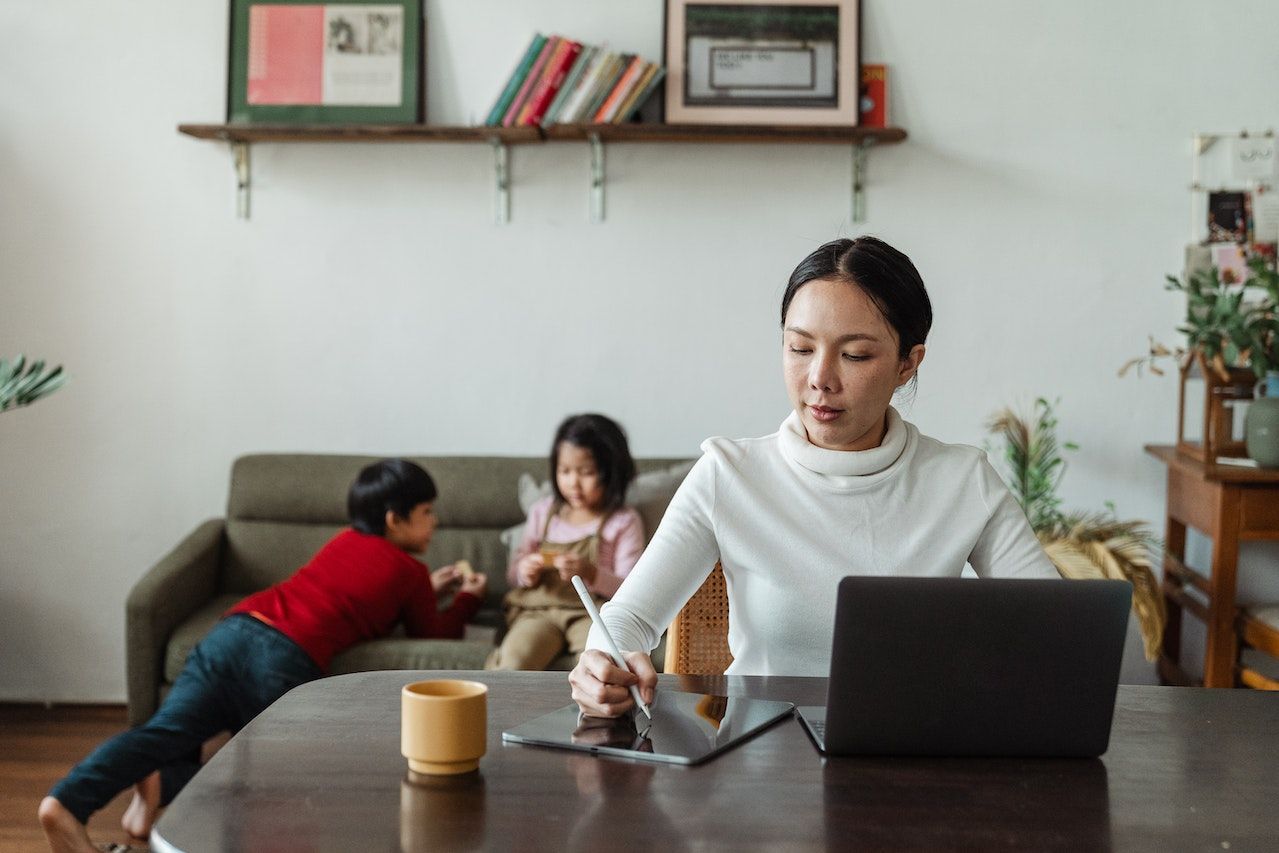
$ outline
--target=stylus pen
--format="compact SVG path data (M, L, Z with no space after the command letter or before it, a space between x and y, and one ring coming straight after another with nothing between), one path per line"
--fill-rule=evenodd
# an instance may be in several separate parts
M574 575L571 581L594 624L599 629L604 641L605 649L616 665L626 671L630 670L603 620L590 594L580 576ZM652 720L652 712L641 697L637 685L631 685L629 689L632 697L639 709Z

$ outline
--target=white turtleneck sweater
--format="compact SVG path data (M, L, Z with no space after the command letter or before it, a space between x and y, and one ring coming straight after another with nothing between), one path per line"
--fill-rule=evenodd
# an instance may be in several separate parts
M957 577L967 562L982 577L1058 578L1021 510L980 449L963 445L948 445L924 436L890 407L886 434L879 448L853 452L825 450L810 443L798 415L791 413L777 433L756 439L710 439L702 444L703 454L675 494L654 537L602 615L620 649L652 651L667 626L719 561L724 569L729 600L729 645L734 657L729 674L828 676L837 584L846 575ZM586 647L602 648L597 630L592 628Z

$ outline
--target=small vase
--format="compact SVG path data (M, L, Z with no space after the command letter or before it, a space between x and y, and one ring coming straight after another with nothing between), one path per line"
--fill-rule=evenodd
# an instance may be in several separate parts
M1252 404L1249 408L1245 421L1245 430L1247 454L1263 468L1279 468L1279 371L1270 371L1264 381L1257 383Z

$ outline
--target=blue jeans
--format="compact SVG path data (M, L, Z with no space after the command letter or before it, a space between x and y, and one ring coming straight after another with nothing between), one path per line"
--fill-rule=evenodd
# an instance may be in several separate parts
M91 814L107 805L119 792L139 782L158 769L161 773L161 804L167 804L198 770L202 742L222 731L238 731L274 701L294 687L324 675L303 649L277 630L248 615L237 614L221 620L190 654L184 667L158 711L146 723L105 741L49 792L80 821L86 824Z

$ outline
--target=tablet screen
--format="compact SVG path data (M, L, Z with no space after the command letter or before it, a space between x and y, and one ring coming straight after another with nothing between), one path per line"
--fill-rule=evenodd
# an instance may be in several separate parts
M652 721L637 709L618 718L598 718L581 715L576 705L570 705L504 732L502 741L564 748L645 760L684 764L694 764L728 748L792 712L793 704L785 702L690 693L659 688L652 709Z

